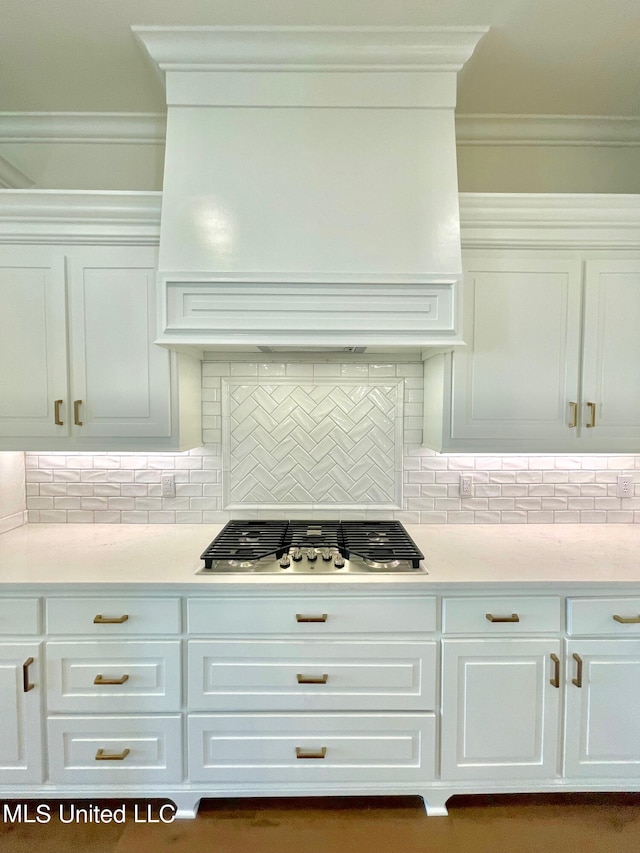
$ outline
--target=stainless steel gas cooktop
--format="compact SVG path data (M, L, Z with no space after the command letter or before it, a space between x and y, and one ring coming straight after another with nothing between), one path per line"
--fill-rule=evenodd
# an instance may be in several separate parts
M426 572L422 554L401 523L396 521L280 521L276 520L250 521L235 520L228 523L200 556L205 565L198 570L199 574L265 573L276 574L341 574Z

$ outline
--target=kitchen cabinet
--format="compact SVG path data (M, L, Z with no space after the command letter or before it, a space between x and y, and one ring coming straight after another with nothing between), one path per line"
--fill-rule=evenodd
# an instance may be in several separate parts
M567 604L566 683L565 774L570 777L581 778L623 777L636 779L640 773L640 722L637 711L640 700L640 597L602 597L598 598L569 598Z
M465 258L465 337L468 348L425 361L426 400L436 402L425 409L425 444L435 449L506 452L640 452L640 394L636 377L640 360L640 344L635 330L640 320L640 259L592 260L560 253L554 257L505 252Z
M154 344L157 330L156 266L161 194L36 191L4 191L0 196L0 217L3 223L0 246L0 450L126 451L181 450L201 444L201 384L199 359L180 353L174 353Z
M550 583L543 592L525 591L517 581L501 583L494 594L462 584L440 584L431 577L423 584L394 582L391 590L380 578L368 583L328 581L316 586L229 579L163 588L161 581L137 592L108 583L49 586L42 598L15 593L0 598L0 710L4 736L0 749L0 796L7 798L162 797L175 802L180 817L194 817L201 798L215 796L420 795L430 815L446 814L446 801L455 794L578 791L634 791L640 782L640 595L616 592L616 584L600 585L598 593L574 594L570 584Z
M561 622L559 597L503 597L445 598L443 602L441 775L443 780L501 780L552 778L557 774L559 745L561 640L557 636ZM461 634L477 635L466 639L450 636ZM535 637L531 634L549 634L543 637Z
M0 784L36 783L42 780L43 760L41 713L40 705L42 694L40 678L41 666L41 645L36 642L9 643L0 642L0 730L2 734L0 741Z
M432 804L428 787L436 773L436 689L437 681L436 600L432 595L368 594L278 594L267 597L245 596L191 597L188 602L188 775L193 782L209 782L229 796L243 790L257 796L296 790L298 794L359 793L363 789L384 793L402 792L423 795L428 813L441 809L437 796ZM194 794L194 810L200 797Z
M44 755L42 737L41 703L43 694L42 675L42 653L41 644L38 640L40 603L38 598L20 598L2 597L0 604L0 785L35 783L42 781Z
M170 352L153 344L155 333L155 283L156 249L148 246L6 246L0 246L0 315L4 318L0 357L0 374L3 391L0 400L0 446L25 449L132 449L155 445L171 447L178 438L172 420Z
M146 783L152 777L155 783L180 783L182 779L182 687L180 598L137 596L95 597L49 597L45 606L46 619L47 695L46 706L49 770L49 781L54 784L90 784L100 791L106 786Z

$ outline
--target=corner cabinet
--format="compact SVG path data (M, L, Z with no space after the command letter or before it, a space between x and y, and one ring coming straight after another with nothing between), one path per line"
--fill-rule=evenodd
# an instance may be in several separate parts
M73 234L45 241L34 233L30 243L0 243L0 437L0 449L67 450L179 449L199 444L199 364L185 356L178 357L155 343L157 246L93 242L73 243ZM194 399L189 426L186 421L186 411L177 412L177 398L189 385Z
M488 213L466 232L468 246L464 249L464 348L425 360L425 406L424 445L438 451L503 452L640 453L640 392L637 377L640 366L640 340L635 331L640 323L640 200L629 196L618 234L606 229L603 202L591 209L589 197L583 197L585 226L566 200L544 209L541 202L528 213L537 226L492 228ZM514 196L501 212L524 216ZM569 213L577 217L570 229ZM558 231L548 234L556 220Z

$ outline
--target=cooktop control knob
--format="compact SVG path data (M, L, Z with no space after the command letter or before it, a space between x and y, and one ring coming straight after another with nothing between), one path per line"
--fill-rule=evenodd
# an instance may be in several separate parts
M345 564L345 562L344 558L341 554L337 554L334 560L334 564L336 568L343 568Z
M284 569L289 567L290 565L290 559L288 554L284 554L281 558L279 562L280 567Z
M307 551L307 558L309 562L315 562L317 559L318 554L315 548L309 548Z
M329 548L323 548L322 551L322 560L326 562L330 562L331 560L331 554Z
M295 548L292 553L292 559L296 562L300 562L302 559L302 552L300 548Z

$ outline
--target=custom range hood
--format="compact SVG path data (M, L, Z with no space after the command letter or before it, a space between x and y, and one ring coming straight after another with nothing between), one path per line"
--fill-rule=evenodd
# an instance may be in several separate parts
M158 344L200 350L219 348L358 351L360 347L447 346L461 341L460 293L461 263L454 116L457 75L487 28L267 27L135 27L133 31L166 79L168 113L159 263L161 310Z

